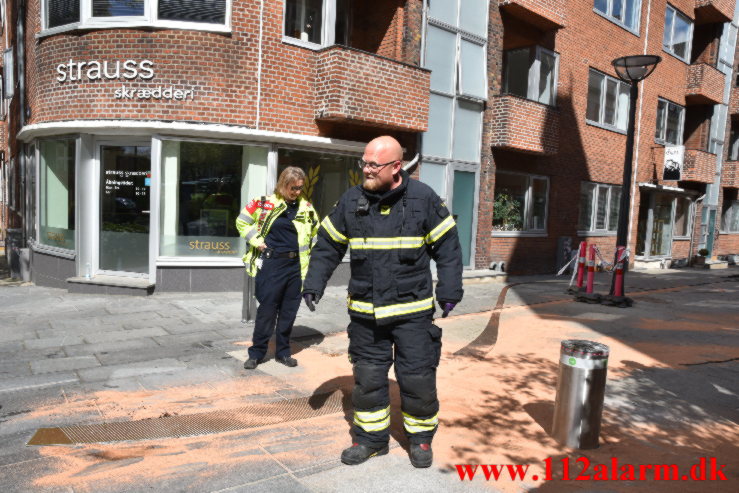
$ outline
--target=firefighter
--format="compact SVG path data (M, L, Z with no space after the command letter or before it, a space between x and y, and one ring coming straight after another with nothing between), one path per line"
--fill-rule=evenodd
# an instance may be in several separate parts
M445 317L462 298L462 256L456 225L445 204L429 186L411 178L401 167L402 151L400 144L393 137L383 136L373 140L367 146L358 166L363 170L364 182L344 193L331 213L322 222L303 288L303 297L309 309L314 310L333 271L350 248L351 277L348 285L349 351L355 382L352 398L354 409L353 431L355 438L353 445L342 452L341 459L345 464L354 465L388 452L390 413L388 370L393 363L400 390L404 429L410 444L409 452L411 463L416 467L429 467L433 460L431 441L437 429L439 405L436 392L436 372L441 352L441 329L431 320L435 309L430 259L435 259L438 276L436 297Z
M307 271L311 246L319 227L318 217L312 205L301 196L306 177L302 169L288 166L280 175L273 195L252 200L241 212L235 222L239 234L247 240L247 250L243 260L248 274L255 279L255 293L258 305L251 347L248 350L248 358L244 364L244 369L255 369L266 355L268 343L276 326L276 343L275 360L289 367L295 367L298 363L291 355L289 339L300 304L301 285Z

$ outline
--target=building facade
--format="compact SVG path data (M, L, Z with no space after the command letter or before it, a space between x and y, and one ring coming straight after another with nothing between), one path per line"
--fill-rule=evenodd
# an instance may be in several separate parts
M345 189L362 181L356 162L367 140L386 133L395 136L404 147L407 162L420 157L412 175L432 186L446 201L457 221L467 269L497 269L517 274L550 273L567 260L581 239L598 245L607 261L614 255L621 187L630 186L629 246L635 266L687 262L705 247L711 256L739 253L739 87L734 0L560 0L383 0L376 2L329 0L6 0L3 5L2 191L0 209L5 243L19 246L34 283L82 292L139 293L157 291L241 290L243 242L234 228L234 218L249 199L270 193L282 168L300 165L308 175L306 194L323 216ZM628 85L617 78L610 61L623 55L657 53L663 60L639 88L632 183L622 184L629 101ZM332 282L341 284L346 278L347 266L340 267Z

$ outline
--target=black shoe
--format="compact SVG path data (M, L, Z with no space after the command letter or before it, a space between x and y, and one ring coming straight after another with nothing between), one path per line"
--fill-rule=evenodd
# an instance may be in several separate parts
M387 444L378 449L355 443L352 446L344 450L341 455L341 460L344 464L351 465L356 465L364 462L372 457L388 454L389 449Z
M291 357L287 356L288 357L276 357L276 361L286 366L291 367L296 367L298 364L297 360Z
M410 460L412 465L417 468L425 468L430 467L433 461L433 453L430 444L425 443L419 444L415 444L411 443L409 451Z
M250 358L248 358L243 365L244 369L251 370L255 369L261 361L256 359Z

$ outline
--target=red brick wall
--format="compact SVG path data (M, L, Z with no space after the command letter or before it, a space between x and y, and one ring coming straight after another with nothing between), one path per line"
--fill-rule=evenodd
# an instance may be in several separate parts
M493 139L492 143L493 147L516 149L522 152L527 152L539 154L556 154L559 147L559 112L556 108L512 95L494 96L492 104L493 121L492 125Z

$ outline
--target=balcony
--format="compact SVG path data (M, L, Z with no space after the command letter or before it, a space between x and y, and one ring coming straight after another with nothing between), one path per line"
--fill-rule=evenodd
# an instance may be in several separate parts
M723 164L721 180L721 186L724 187L735 188L739 188L739 161L728 161Z
M696 24L719 23L729 22L732 20L735 6L735 0L695 0L695 12Z
M553 107L513 95L494 96L492 103L493 115L492 132L493 138L492 147L539 155L553 155L558 152L559 142L559 111Z
M689 66L687 81L686 96L686 104L690 105L705 104L717 104L722 102L724 86L724 74L712 66L705 63L697 63Z
M682 181L688 181L704 183L712 183L714 179L714 175L716 163L716 155L704 151L693 149L686 149L685 151L682 175Z
M565 2L560 0L499 0L499 5L500 9L515 17L544 31L561 28L565 26Z
M335 45L321 50L316 55L315 120L351 123L385 128L391 130L418 132L426 131L428 124L430 80L430 71L353 48Z
M739 113L739 87L732 87L729 105L729 114L734 115Z

